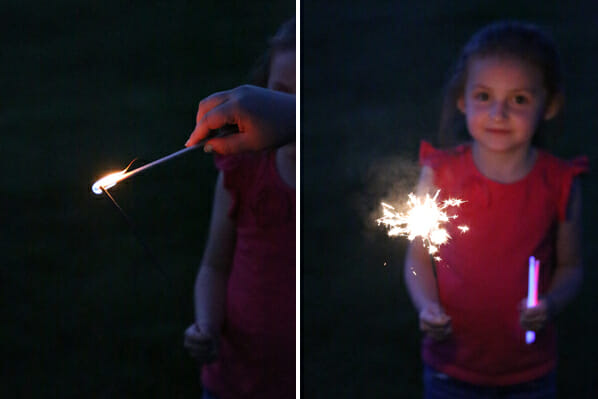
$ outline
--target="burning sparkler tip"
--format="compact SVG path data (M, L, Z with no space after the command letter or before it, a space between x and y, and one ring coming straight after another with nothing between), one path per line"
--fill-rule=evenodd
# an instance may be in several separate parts
M399 235L406 236L410 241L417 237L422 238L431 255L437 253L440 245L444 244L451 238L446 229L441 224L457 217L457 215L447 215L445 209L450 206L458 206L465 202L459 199L448 199L439 204L437 201L440 191L438 189L432 198L428 193L424 198L419 198L413 193L409 193L407 204L409 208L406 213L396 212L393 207L383 202L383 217L377 219L378 224L383 224L389 228L388 235L393 236ZM463 232L468 231L462 228L458 228Z
M127 168L121 171L111 173L101 178L95 182L92 186L92 192L98 195L102 195L103 191L111 188L117 184L120 180L123 175L127 172L127 170L131 164Z

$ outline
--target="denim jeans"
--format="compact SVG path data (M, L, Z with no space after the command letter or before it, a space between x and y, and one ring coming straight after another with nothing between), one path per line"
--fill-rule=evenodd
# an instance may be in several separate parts
M494 387L473 385L453 378L439 372L428 366L424 366L424 371L423 375L424 383L424 399L532 399L556 399L556 372L552 372L542 377L532 381L515 385Z
M217 399L217 397L212 393L206 389L204 387L202 394L202 399Z

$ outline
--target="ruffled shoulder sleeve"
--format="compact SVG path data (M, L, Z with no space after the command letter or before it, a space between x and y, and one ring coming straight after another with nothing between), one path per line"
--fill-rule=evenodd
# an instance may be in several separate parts
M565 221L567 214L567 210L573 182L574 179L579 176L589 172L589 160L587 156L579 156L571 160L563 161L562 184L560 188L559 209L559 221Z
M461 156L467 149L467 145L460 145L456 147L448 149L439 149L434 147L429 143L423 140L420 142L419 161L421 166L428 166L435 170L440 166L452 159Z
M442 158L442 152L434 147L428 142L422 140L420 143L419 158L419 162L421 166L427 166L434 167L438 162L439 158Z

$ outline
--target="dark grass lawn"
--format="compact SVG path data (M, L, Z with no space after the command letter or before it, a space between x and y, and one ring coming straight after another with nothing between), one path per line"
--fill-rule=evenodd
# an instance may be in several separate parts
M519 18L533 21L551 29L561 51L566 74L567 104L563 118L564 134L553 142L553 152L564 157L587 153L595 171L598 151L596 135L598 92L595 24L598 20L598 9L590 0L568 5L562 2L530 1L433 1L411 2L377 1L348 2L338 1L324 2L301 1L302 28L301 39L301 386L302 396L313 398L416 398L421 396L421 364L416 315L404 287L402 269L406 240L389 238L375 224L380 200L402 201L412 189L418 173L416 159L420 139L435 140L442 86L460 47L476 29L497 18ZM595 260L597 183L595 172L584 180L585 247L586 273L581 294L558 320L560 361L558 378L560 398L595 398L598 394L595 372L598 362L598 343L595 338L598 319L594 312L598 274L593 264Z
M136 223L138 233L154 253L150 258L121 215L106 198L91 194L91 183L105 173L125 167L135 157L140 165L180 149L194 126L197 103L203 96L247 82L249 71L280 23L295 13L295 2L270 2L114 1L90 2L64 0L53 2L29 1L3 1L0 14L0 39L2 95L0 102L2 188L0 290L2 313L0 333L3 366L0 397L120 398L125 397L198 397L200 390L197 369L182 348L183 331L193 319L192 286L206 237L215 175L211 156L193 153L128 180L110 192Z

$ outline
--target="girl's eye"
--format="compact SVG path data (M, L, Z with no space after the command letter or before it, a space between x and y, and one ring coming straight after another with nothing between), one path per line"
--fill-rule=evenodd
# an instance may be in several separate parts
M519 105L521 105L526 104L530 102L527 96L522 95L518 95L514 97L514 102Z
M474 99L478 100L479 101L488 101L489 99L489 94L485 92L479 92L474 94Z

